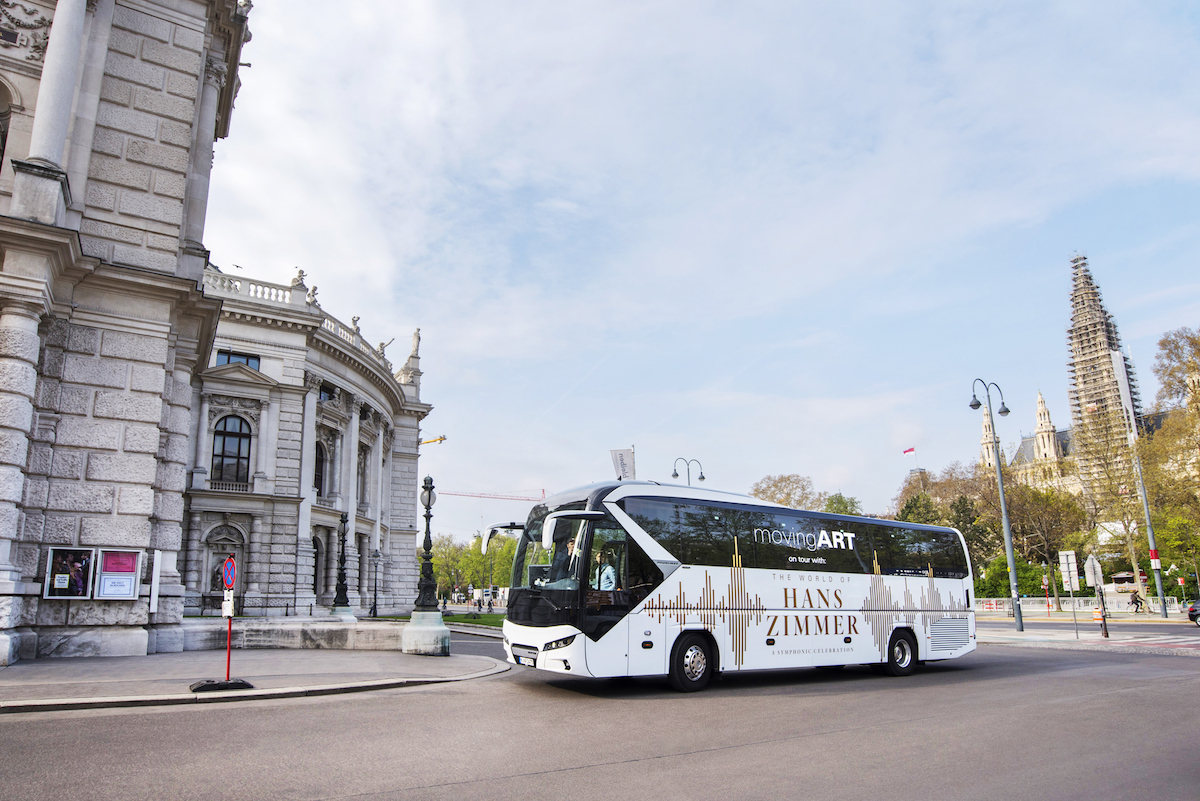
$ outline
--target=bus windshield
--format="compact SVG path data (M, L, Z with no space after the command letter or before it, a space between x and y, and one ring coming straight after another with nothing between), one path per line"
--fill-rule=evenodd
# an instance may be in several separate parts
M579 576L584 567L581 550L585 521L557 518L550 523L554 526L552 545L549 552L542 547L543 525L548 511L528 522L522 535L519 539L514 559L511 586L516 589L543 589L576 590L579 585Z

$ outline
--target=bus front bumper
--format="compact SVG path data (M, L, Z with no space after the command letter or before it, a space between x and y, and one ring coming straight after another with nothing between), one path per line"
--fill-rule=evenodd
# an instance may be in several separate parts
M556 626L541 628L515 625L505 621L503 628L505 637L504 644L507 660L511 663L561 673L590 677L585 660L585 635L573 626Z

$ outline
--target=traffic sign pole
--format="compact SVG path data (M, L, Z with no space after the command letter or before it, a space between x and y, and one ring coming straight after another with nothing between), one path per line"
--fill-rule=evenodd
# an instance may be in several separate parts
M224 587L224 595L222 605L222 614L227 620L226 676L224 681L213 679L200 680L190 685L190 689L195 692L223 691L253 689L253 685L242 679L231 680L232 620L234 613L234 587L236 583L237 570L233 554L230 554L221 566L221 576Z
M1078 584L1078 575L1076 563L1075 551L1059 551L1061 571L1070 596L1076 639L1079 639L1077 613L1073 592Z
M223 602L223 608L227 621L227 649L226 682L230 682L231 650L233 606L233 589L236 578L236 566L233 554L230 554L223 564L222 577L225 591Z

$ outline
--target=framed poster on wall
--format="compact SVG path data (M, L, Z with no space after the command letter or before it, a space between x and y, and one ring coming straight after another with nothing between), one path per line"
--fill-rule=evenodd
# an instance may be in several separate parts
M96 573L95 600L137 600L140 588L141 567L143 552L135 550L100 548L98 552Z
M51 547L47 556L47 565L43 596L47 599L87 599L91 597L92 582L94 567L94 549L88 548L60 547Z

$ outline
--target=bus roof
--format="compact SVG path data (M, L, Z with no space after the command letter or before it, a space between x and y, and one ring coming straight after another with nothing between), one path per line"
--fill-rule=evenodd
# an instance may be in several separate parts
M604 498L617 489L642 486L655 488L654 495L662 495L662 490L672 490L671 497L729 503L735 503L799 511L807 515L835 521L856 522L868 521L884 525L925 530L957 530L950 527L873 517L844 515L815 510L798 509L744 494L698 487L650 481L626 481L613 480L580 486L559 492L539 502L538 506L551 510L573 503L585 502L588 509L598 509Z

